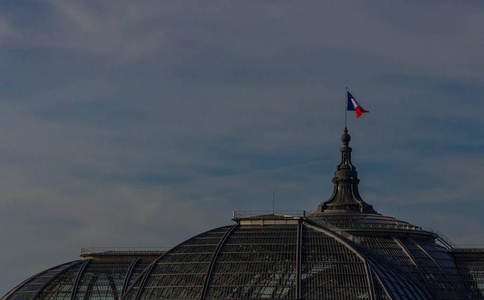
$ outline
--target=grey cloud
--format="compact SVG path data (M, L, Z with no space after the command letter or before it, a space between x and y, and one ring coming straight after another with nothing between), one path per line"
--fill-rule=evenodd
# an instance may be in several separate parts
M484 226L474 214L480 209L482 133L482 9L480 4L381 2L363 4L359 2L334 3L277 1L213 2L202 5L197 1L171 2L98 2L50 1L46 3L2 5L0 16L0 173L1 239L12 241L0 251L0 267L13 277L0 279L0 294L34 273L64 261L76 259L80 247L103 246L171 246L203 230L230 223L231 210L272 210L272 193L276 191L276 210L312 210L332 194L332 176L339 159L340 136L344 125L345 79L354 96L371 113L359 119L347 114L354 160L360 175L362 196L380 212L420 225L437 227L460 243L483 240L479 233ZM445 218L464 224L468 215L470 224L462 234L445 224ZM429 213L415 214L415 206L425 208ZM465 203L459 211L454 210L455 203ZM17 258L22 258L26 265L18 265Z

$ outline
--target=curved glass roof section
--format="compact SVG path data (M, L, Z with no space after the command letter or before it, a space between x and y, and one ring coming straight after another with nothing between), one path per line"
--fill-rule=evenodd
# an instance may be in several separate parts
M470 289L474 299L483 299L478 284L482 281L477 272L468 272L466 267L473 266L478 271L484 266L484 255L479 254L472 264L459 261L457 265L451 252L429 239L417 239L411 236L398 235L355 235L353 240L334 231L306 222L304 218L266 219L263 225L239 224L215 229L190 239L162 255L146 268L147 264L136 259L132 261L106 261L89 259L67 263L45 271L27 280L2 299L211 299L431 299L469 299Z
M193 238L178 246L161 257L140 277L123 299L227 299L231 298L242 299L429 299L423 287L391 261L382 260L360 249L345 239L323 229L303 222L291 220L287 224L259 225L240 225L233 227L222 227Z
M231 227L229 226L215 229L192 238L178 246L170 250L151 264L147 270L133 285L124 299L198 299L202 293L205 285L206 275L210 268L213 256L224 237Z
M437 233L377 213L359 194L356 168L351 161L350 137L346 129L342 137L341 160L335 171L333 193L329 200L320 204L314 213L294 216L272 214L252 216L234 214L235 224L214 229L191 238L159 256L146 260L138 253L123 259L116 258L116 253L104 259L91 258L68 263L46 270L25 281L0 300L61 299L111 299L134 300L165 299L336 299L430 299L435 300L484 299L484 249L456 249Z
M6 295L1 299L16 300L23 300L32 299L36 298L41 291L48 285L57 278L74 267L74 269L78 268L82 261L77 261L66 263L44 271L32 277L21 284Z
M25 281L2 298L2 300L54 299L120 299L122 295L130 285L149 264L152 261L145 261L139 258L135 258L132 260L96 260L90 259L71 262L52 268L40 273Z
M297 261L296 255L298 246L298 228L294 224L268 227L255 226L239 227L234 230L222 247L216 259L209 283L207 299L242 298L242 299L259 298L296 299Z

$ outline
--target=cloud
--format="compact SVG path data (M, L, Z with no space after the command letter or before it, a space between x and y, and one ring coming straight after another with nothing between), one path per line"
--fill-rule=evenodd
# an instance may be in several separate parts
M11 277L0 279L0 293L5 293L16 284L40 270L76 258L80 247L105 246L170 247L206 229L229 224L233 210L272 210L272 194L276 191L276 210L312 210L330 197L333 187L331 179L339 158L340 137L343 127L346 78L353 94L371 113L357 120L348 113L348 127L352 136L353 160L358 169L362 197L380 212L420 225L441 229L459 243L483 240L479 233L484 226L476 215L483 192L479 185L482 145L483 41L480 35L482 7L474 3L325 3L314 1L304 3L247 1L243 3L215 2L201 5L197 2L101 2L50 1L42 3L0 4L0 142L0 209L1 223L0 238L10 241L1 251L0 267ZM464 235L448 224L463 223L469 216Z

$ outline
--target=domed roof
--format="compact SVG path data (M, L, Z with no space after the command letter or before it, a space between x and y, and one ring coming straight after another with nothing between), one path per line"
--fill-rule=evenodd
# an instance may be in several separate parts
M468 296L461 282L448 250L434 242L439 235L394 218L382 216L361 198L358 191L359 182L355 166L351 163L350 137L346 128L342 138L341 159L333 178L334 192L330 199L319 206L315 213L311 214L305 212L299 216L292 216L271 214L254 216L234 215L235 225L220 228L204 233L189 240L172 249L155 261L138 279L123 298L127 300L162 299L227 299L231 298L248 299L464 299Z
M396 219L380 215L359 196L357 172L351 161L350 137L346 129L342 137L341 160L335 172L333 193L329 200L320 204L314 213L253 215L241 213L234 213L235 224L214 229L193 237L159 256L150 263L139 264L137 260L87 260L68 263L41 273L25 282L5 296L2 300L53 299L114 299L137 300L160 299L415 299L484 299L482 292L477 283L484 279L479 270L484 269L484 264L475 263L484 261L484 252L473 252L473 257L462 252L456 253L451 244L438 234Z
M248 299L383 299L396 297L400 299L427 299L425 288L392 262L370 254L354 243L312 222L305 222L303 218L286 218L283 223L274 224L269 218L265 218L263 224L243 224L244 220L233 226L219 228L194 237L169 251L153 263L131 288L123 299L227 299L231 298Z
M161 255L165 251L138 251L134 252L118 251L110 251L106 252L102 250L96 253L87 252L83 252L84 260L78 260L59 265L41 272L33 276L25 281L1 298L3 300L7 299L12 300L45 299L119 299L121 296L140 274L151 262Z

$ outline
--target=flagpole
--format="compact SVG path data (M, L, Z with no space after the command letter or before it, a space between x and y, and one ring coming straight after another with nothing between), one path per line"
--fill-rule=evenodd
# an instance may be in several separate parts
M347 104L348 106L347 102L348 88L348 80L346 80L346 91L344 99L345 99L344 104L345 102L345 130L347 127Z

